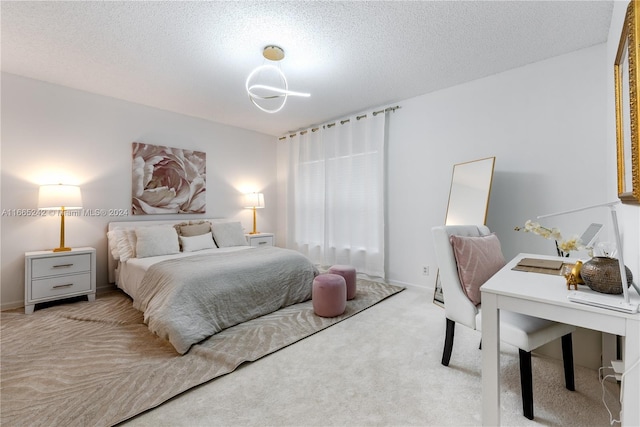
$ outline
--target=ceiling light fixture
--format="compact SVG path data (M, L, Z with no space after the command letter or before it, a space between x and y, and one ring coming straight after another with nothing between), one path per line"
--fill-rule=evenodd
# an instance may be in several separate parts
M296 92L288 90L288 82L282 70L277 66L269 64L263 64L252 71L247 78L245 85L247 92L252 103L261 110L268 113L277 113L283 108L289 96L310 97L309 93ZM284 57L284 52L282 48L274 45L269 45L264 48L263 53L264 58L271 61L281 61ZM270 83L272 84L254 83L258 78L266 79L265 83Z

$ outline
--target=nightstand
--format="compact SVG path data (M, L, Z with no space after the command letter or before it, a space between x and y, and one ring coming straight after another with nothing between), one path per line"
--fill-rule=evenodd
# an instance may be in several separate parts
M274 246L275 242L274 233L260 233L258 234L246 234L245 236L250 246L258 247L261 246Z
M95 301L96 285L96 249L88 247L82 247L63 252L42 251L25 252L25 314L33 313L36 303L40 303L50 301L78 296L87 295L89 301Z

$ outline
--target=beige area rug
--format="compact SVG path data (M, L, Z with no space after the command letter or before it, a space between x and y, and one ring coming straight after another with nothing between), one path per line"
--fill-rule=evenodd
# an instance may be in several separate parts
M119 292L112 292L91 302L78 302L37 310L31 315L25 315L23 311L13 310L1 313L0 361L1 365L0 406L0 425L5 426L102 426L113 425L154 407L193 387L233 371L244 362L254 361L350 317L401 291L400 287L358 278L356 298L348 302L346 311L341 317L323 318L314 315L311 301L295 305L225 330L194 346L183 356L178 355L170 344L151 333L142 320L142 314L133 308L130 298Z

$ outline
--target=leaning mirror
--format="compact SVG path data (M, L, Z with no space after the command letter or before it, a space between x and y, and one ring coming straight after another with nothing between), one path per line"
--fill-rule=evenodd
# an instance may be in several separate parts
M640 161L638 143L639 133L638 124L638 93L637 89L639 68L637 64L638 56L638 18L635 1L631 1L627 9L619 45L614 66L615 86L616 131L618 196L623 203L640 203Z
M495 160L495 156L482 159L456 164L453 168L449 197L445 219L445 225L457 225L486 224L486 220L489 203ZM439 275L437 273L434 297L434 302L439 305L444 305L444 300Z
M449 198L445 221L445 225L454 225L485 224L491 187L495 157L483 159L454 165Z

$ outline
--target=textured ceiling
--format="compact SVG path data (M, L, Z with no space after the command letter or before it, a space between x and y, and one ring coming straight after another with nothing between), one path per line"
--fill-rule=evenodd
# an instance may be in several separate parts
M382 106L607 41L613 6L612 1L413 1L283 2L279 1L129 2L61 2L1 1L1 67L3 71L192 116L275 135L336 119L372 107ZM264 63L262 48L270 43L281 46L287 55L280 63L292 90L311 92L311 98L290 98L280 114L266 114L253 106L245 93L245 79L253 68Z

